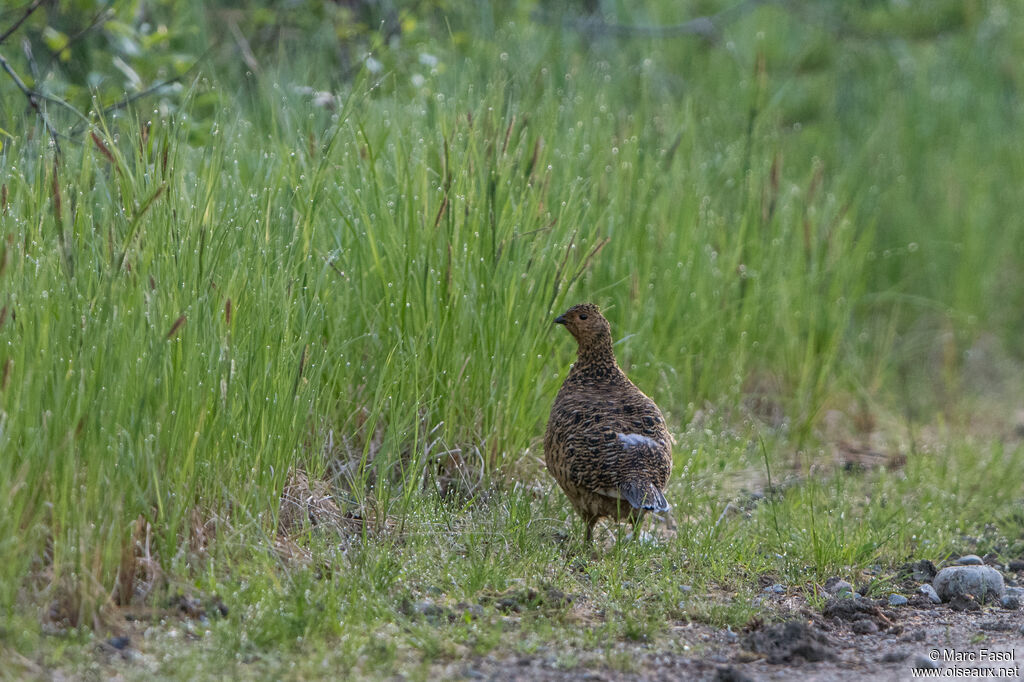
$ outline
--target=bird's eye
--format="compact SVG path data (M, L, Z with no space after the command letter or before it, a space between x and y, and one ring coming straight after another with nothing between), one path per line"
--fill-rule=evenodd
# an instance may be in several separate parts
M584 320L588 319L588 315L586 313L582 313L578 316L580 320Z

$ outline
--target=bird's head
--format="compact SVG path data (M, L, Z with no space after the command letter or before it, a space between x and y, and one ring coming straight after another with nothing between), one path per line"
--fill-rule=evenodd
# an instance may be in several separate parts
M556 318L554 322L565 326L581 345L606 337L610 339L610 325L596 305L589 303L582 303L571 307L564 313Z

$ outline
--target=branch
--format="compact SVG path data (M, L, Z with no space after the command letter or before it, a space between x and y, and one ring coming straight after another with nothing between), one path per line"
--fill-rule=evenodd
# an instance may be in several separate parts
M100 113L101 116L124 108L128 105L137 100L146 97L163 88L181 81L196 69L202 60L213 50L213 45L200 55L196 60L187 70L178 75L163 81L161 81L139 92L130 95L109 105L103 107ZM71 129L70 134L75 135L81 131L80 123ZM90 122L86 117L82 116L83 121L87 126Z
M51 138L58 155L62 154L58 138L58 133L51 123L39 103L41 97L33 90L27 87L5 58L0 53L0 68L7 72L12 79L28 100L29 104L38 114Z
M9 29L2 34L0 34L0 45L21 26L42 3L44 0L34 0L26 9L22 17L15 22Z
M239 28L237 21L231 19L228 23L228 27L233 36L241 54L243 60L249 68L255 74L260 74L262 70L258 61L253 53L249 42Z

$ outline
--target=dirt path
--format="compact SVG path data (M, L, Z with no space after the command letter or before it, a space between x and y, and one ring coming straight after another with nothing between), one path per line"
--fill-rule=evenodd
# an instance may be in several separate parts
M947 607L919 604L896 608L882 607L880 603L862 599L871 606L856 618L854 613L825 616L804 610L793 613L793 620L738 635L699 624L681 624L671 629L667 651L657 651L641 644L620 644L612 657L629 670L616 670L608 665L609 651L589 659L581 655L579 665L570 669L557 664L563 652L549 651L529 656L503 658L488 657L438 666L436 672L445 679L530 680L824 680L898 680L925 679L924 673L915 677L914 668L930 668L926 674L939 679L1024 679L1024 610L985 609L973 612L956 612ZM862 623L876 623L877 633Z

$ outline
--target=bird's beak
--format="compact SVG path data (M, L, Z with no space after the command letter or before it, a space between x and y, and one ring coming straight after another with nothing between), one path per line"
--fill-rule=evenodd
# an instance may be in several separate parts
M556 318L555 317L554 323L563 325L566 324L566 320L564 316L562 315L561 315Z

